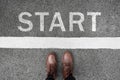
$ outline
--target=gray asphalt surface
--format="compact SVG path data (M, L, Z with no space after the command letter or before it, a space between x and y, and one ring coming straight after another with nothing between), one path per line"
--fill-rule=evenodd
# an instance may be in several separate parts
M26 36L49 37L120 37L120 0L0 0L0 36L19 36L21 37ZM65 49L0 49L0 80L43 80L46 78L45 65L46 56L49 52L54 51L57 53L59 65L58 72L58 79L56 80L62 80L61 67L61 59L63 52L64 54ZM103 49L95 50L87 50L76 49L72 50L69 50L73 53L74 59L74 75L76 78L76 80L120 80L120 50ZM86 32L82 32L76 27L73 32L69 32L68 29L69 26L68 21L68 13L73 11L82 12L85 16L85 20L83 24L85 31ZM18 16L21 12L25 12L23 11L27 11L29 12L34 15L33 16L27 19L31 19L34 24L34 28L29 32L22 32L18 30L17 26L22 25L22 26L26 26L28 25L21 24L18 20ZM57 11L61 12L62 18L67 31L62 33L60 29L56 29L52 32L49 32L48 29L52 20L53 14ZM44 11L50 12L50 16L46 17L45 20L45 32L40 32L39 29L39 17L35 17L34 12L40 12ZM97 31L92 33L91 28L91 17L86 16L87 12L93 12L100 12L102 13L101 17L97 17Z

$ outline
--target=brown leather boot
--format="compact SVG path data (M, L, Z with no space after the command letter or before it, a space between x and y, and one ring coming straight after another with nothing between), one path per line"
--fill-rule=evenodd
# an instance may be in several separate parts
M54 79L56 79L57 69L57 64L56 55L53 51L52 53L48 54L46 62L47 74L47 76L53 76Z
M64 79L68 77L68 76L73 74L73 59L72 54L68 51L66 51L63 56L62 60L63 68L63 76L64 80L66 80Z

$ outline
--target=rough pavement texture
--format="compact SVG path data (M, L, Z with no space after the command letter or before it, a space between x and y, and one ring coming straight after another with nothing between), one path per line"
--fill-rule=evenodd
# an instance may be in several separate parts
M105 37L120 37L120 0L0 0L0 36L31 36L46 37L44 36L53 37ZM58 80L62 80L61 67L61 59L63 52L64 54L65 49L0 49L0 80L43 80L46 78L45 67L45 62L46 56L49 52L54 51L57 53L59 65L58 74ZM74 74L77 80L120 80L120 50L108 50L104 49L96 50L87 50L76 49L72 50L69 50L73 53L75 65L73 66L75 67ZM69 12L73 12L72 11L82 12L85 16L85 20L83 24L85 31L86 32L80 32L78 28L76 27L73 32L69 32L68 29L69 26L68 21ZM21 12L25 12L23 11L27 11L29 12L33 15L30 19L34 23L34 27L32 31L28 32L22 32L18 30L17 26L22 25L22 26L26 26L28 25L21 24L18 20L18 16ZM49 32L48 29L52 20L53 14L57 11L61 12L62 18L67 31L63 33L59 30L61 29L56 29L52 32ZM33 12L41 12L44 11L50 12L50 16L46 17L45 20L45 32L40 32L39 29L39 17L35 16ZM87 12L91 12L93 11L102 13L102 16L97 18L97 32L92 32L91 29L91 18L86 15Z
M49 49L45 50L47 49L26 50L22 49L23 50L15 49L17 50L9 49L0 49L1 53L0 54L0 80L43 80L46 78L45 67L45 59L47 54L52 51L55 51L57 54L59 64L58 71L58 80L62 80L61 68L61 60L62 54L63 54L65 50ZM75 76L77 80L120 80L120 50L69 50L73 53L74 59L74 76Z

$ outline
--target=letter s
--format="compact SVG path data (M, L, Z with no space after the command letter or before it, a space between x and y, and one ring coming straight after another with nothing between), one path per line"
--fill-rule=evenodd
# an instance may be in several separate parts
M18 26L18 28L19 30L24 32L31 31L33 27L33 25L31 21L23 18L24 15L28 15L26 16L31 17L33 15L28 12L21 12L18 17L20 22L23 23L28 24L30 26L26 28L21 27L23 26Z

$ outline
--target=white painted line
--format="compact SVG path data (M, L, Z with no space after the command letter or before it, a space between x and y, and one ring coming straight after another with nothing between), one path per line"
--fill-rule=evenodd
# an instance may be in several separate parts
M0 37L0 48L32 48L30 49L35 48L51 48L66 49L120 49L120 37L92 37L94 38L86 37L77 37L71 38L55 37Z

